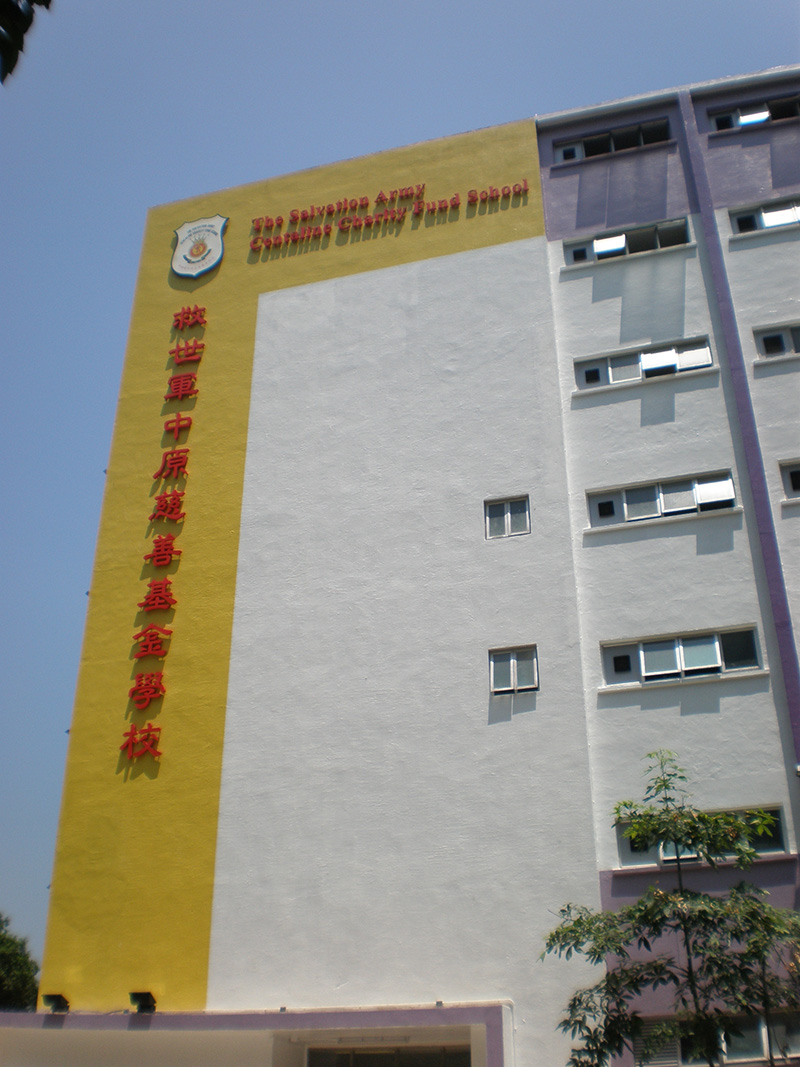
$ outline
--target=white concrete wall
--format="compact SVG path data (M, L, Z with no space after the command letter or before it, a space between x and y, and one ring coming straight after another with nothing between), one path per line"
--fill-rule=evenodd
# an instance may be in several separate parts
M708 808L790 804L786 772L791 754L780 686L762 672L746 677L679 681L672 685L604 694L600 652L601 643L750 625L757 628L764 666L780 670L758 551L749 490L731 385L714 305L707 291L702 237L696 246L630 256L566 270L560 243L551 243L550 254L578 591L599 866L603 869L619 866L616 836L609 815L615 801L642 796L643 755L657 748L673 749L689 772L697 803ZM588 532L587 491L731 469L740 509L663 522L630 524ZM575 360L695 336L709 336L716 369L681 374L596 392L587 389L576 395Z
M537 963L545 933L556 924L556 909L568 899L594 905L598 899L573 560L545 243L542 238L263 295L260 301L226 727L208 1001L209 1009L369 1005L507 999L515 1001L517 1061L532 1066L564 1060L567 1042L553 1030L569 994L585 976L579 964ZM489 703L488 649L537 643L541 690L511 708ZM532 534L493 541L484 539L483 500L525 494L531 495Z

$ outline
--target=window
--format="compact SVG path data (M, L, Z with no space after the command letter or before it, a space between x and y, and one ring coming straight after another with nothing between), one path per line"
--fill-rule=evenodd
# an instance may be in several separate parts
M724 1065L731 1064L767 1064L768 1049L765 1019L752 1016L730 1020L737 1033L730 1031L721 1033L722 1053L720 1063ZM800 1017L783 1013L771 1018L773 1052L779 1056L781 1064L788 1058L800 1055ZM705 1067L706 1060L693 1058L689 1052L687 1044L676 1039L667 1039L661 1047L656 1050L649 1061L655 1067ZM634 1052L637 1065L644 1050L645 1040L658 1024L669 1020L642 1019L642 1033L634 1040Z
M719 131L754 126L789 118L794 118L800 115L800 97L794 95L752 104L729 110L708 113L714 130Z
M730 508L735 505L735 494L733 482L730 472L719 474L698 476L608 491L591 492L587 495L590 523L592 527L634 522L661 517L699 513Z
M776 356L800 354L800 324L788 324L790 325L771 327L755 331L756 348L760 356L767 358Z
M485 502L485 535L487 539L492 539L530 533L529 497L525 496L508 500Z
M647 123L617 128L607 132L590 135L584 138L554 145L555 163L569 162L641 147L656 143L666 142L670 139L669 123L667 119L660 119Z
M538 689L538 666L536 645L516 648L496 650L489 653L490 669L490 688L493 695Z
M794 500L800 498L800 461L794 461L781 465L781 473L785 495L787 500Z
M611 234L602 234L590 241L565 246L565 256L567 263L579 263L603 260L629 254L633 254L687 244L689 240L689 231L686 218L665 221L645 227L638 227Z
M778 203L772 203L753 209L731 213L732 226L734 233L745 233L785 226L800 222L800 203L793 201L787 201Z
M667 347L650 348L582 361L575 364L576 384L579 389L636 382L647 379L665 376L712 366L713 362L708 340L701 340L677 342Z
M622 866L647 865L659 864L669 866L676 862L675 845L665 842L660 848L654 845L650 848L638 846L625 835L625 824L617 824L617 835L619 859ZM764 808L765 813L772 816L775 820L772 826L762 834L754 835L750 842L757 855L784 854L786 850L782 813L779 808ZM694 854L681 850L681 860L689 862L697 858Z
M609 685L681 681L698 677L705 677L752 669L759 667L755 630L751 629L734 630L646 640L625 644L604 645L602 649L605 681Z

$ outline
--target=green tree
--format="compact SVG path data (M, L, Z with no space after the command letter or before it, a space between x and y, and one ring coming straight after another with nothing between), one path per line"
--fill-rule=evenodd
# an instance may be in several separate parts
M37 963L28 952L27 939L19 937L9 932L9 919L0 912L0 1010L8 1011L13 1010L35 1010L37 997L37 975L39 968Z
M567 1067L606 1067L614 1056L637 1045L640 1063L645 1063L669 1041L680 1039L686 1058L715 1067L721 1062L723 1033L736 1033L736 1017L759 1015L766 1020L770 1066L780 1050L775 1034L776 1013L800 1008L800 914L768 905L764 891L744 882L714 896L686 886L686 863L700 861L715 868L723 860L747 869L757 854L752 842L771 833L776 819L762 810L706 813L693 806L683 786L687 778L670 751L648 753L647 786L642 802L624 801L614 807L615 822L636 849L662 848L674 859L675 887L669 891L651 885L637 902L614 911L596 911L570 903L560 910L561 924L547 937L543 957L551 952L567 959L577 953L605 970L597 984L574 993L559 1027L576 1041ZM659 988L669 991L672 1007L669 1019L645 1031L639 1011L642 995Z

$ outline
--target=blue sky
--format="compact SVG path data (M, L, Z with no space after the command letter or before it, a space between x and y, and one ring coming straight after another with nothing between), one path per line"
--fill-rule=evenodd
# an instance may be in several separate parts
M65 754L104 479L146 210L150 206L384 149L568 108L800 61L800 0L567 0L545 4L512 0L407 0L403 3L301 0L279 7L262 0L52 0L51 10L39 9L24 54L0 91L0 191L4 220L0 242L0 399L3 576L0 794L0 908L41 959Z

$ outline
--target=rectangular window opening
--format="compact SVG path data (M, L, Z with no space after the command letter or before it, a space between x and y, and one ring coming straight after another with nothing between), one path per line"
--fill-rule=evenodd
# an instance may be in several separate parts
M536 645L491 651L489 655L490 665L490 689L493 694L501 694L537 690L539 686L538 675L538 665Z
M485 533L486 539L500 538L530 533L530 519L529 496L493 501L486 501L484 505L485 511Z

